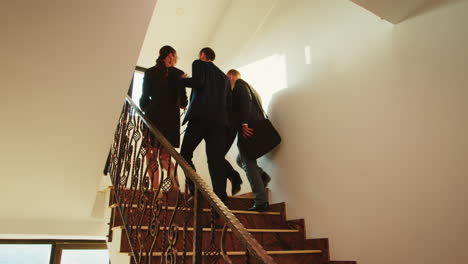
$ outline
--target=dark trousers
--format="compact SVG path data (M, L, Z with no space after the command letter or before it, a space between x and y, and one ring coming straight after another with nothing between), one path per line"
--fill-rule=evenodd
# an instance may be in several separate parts
M226 184L227 180L225 158L226 139L227 127L210 122L194 119L189 121L181 147L181 156L195 169L192 159L194 150L195 150L202 140L204 140L206 144L206 151L208 166L212 183L214 193L227 205L228 199L226 191ZM193 195L195 187L192 181L187 178L190 191Z
M236 160L238 165L245 171L248 179L251 186L252 191L254 195L254 200L255 204L259 205L263 205L268 202L266 187L266 183L270 181L270 177L266 174L262 168L258 166L256 159L248 159L239 149L239 153Z
M235 184L239 183L239 185L242 181L240 175L225 158L224 161L227 177L231 182L231 184ZM224 155L225 157L226 155L230 149L234 141L237 134L237 130L232 129L228 129L226 135L226 143Z

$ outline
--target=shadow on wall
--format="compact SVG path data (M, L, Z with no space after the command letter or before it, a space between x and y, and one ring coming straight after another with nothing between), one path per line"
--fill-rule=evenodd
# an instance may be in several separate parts
M282 137L282 144L272 152L267 155L268 160L263 160L262 165L272 172L274 178L273 182L275 193L273 197L275 203L276 202L288 200L288 194L294 193L300 197L308 197L309 194L303 193L307 188L300 187L311 185L318 175L314 175L314 171L320 168L318 161L318 157L313 156L318 151L313 151L320 142L316 142L315 129L309 124L314 124L313 117L318 115L311 114L314 110L312 105L317 103L313 101L315 91L306 87L291 87L288 89L282 90L274 94L270 103L269 114L275 127L277 128ZM299 175L298 173L302 174L306 173L309 175Z
M243 79L246 81L259 93L263 108L267 113L272 121L276 117L271 116L269 110L270 106L270 102L275 94L283 90L288 88L286 60L286 55L279 53L275 53L275 54L261 58L237 68L241 74ZM272 175L276 174L275 155L280 147L277 148L262 158L261 158L259 162L263 169ZM230 156L235 157L237 154L237 148L232 155Z
M254 61L237 68L242 73L242 78L258 91L262 99L264 108L282 137L282 144L259 161L260 166L273 176L272 189L280 191L273 196L275 201L283 201L287 198L282 194L295 193L302 197L307 197L308 193L301 193L303 184L314 184L315 177L306 177L309 175L297 175L306 172L312 176L316 170L320 170L320 161L323 157L313 157L314 153L320 153L317 149L318 145L326 150L328 142L317 142L321 138L314 135L314 133L322 133L327 128L315 129L310 125L325 122L330 126L334 125L333 120L326 121L328 111L334 111L336 105L346 105L345 98L337 95L344 90L348 90L349 86L345 86L340 80L331 81L327 74L333 67L333 62L327 61L327 56L312 49L308 41L303 41L303 44L295 44L294 48L284 49L277 47L277 52L273 52ZM324 94L329 97L336 98L335 103L329 104L317 100L317 94ZM318 114L313 111L321 111L325 114ZM298 176L302 180L294 181ZM318 118L322 120L312 120Z
M391 126L382 122L382 117L387 116L392 96L383 96L381 90L377 88L384 77L381 71L380 61L373 62L366 72L367 81L364 85L362 80L363 76L355 72L354 68L361 68L360 58L365 55L353 54L357 58L352 65L345 63L338 63L322 54L310 49L307 43L300 48L286 52L287 64L287 76L291 78L287 88L276 91L272 96L268 110L270 117L282 136L282 144L262 162L274 174L273 189L277 191L273 197L276 202L301 197L308 199L311 204L315 198L305 186L327 186L345 192L346 184L353 185L352 178L342 178L349 169L363 170L355 165L362 163L358 157L377 156L369 153L378 153L386 139L384 135L371 133L379 127ZM386 85L390 85L393 81L388 81Z

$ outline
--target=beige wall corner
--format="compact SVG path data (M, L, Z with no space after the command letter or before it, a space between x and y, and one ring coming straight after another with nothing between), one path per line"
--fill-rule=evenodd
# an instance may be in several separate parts
M135 2L122 0L110 1L94 0L72 1L26 1L2 1L0 9L0 30L2 37L0 44L2 95L1 113L5 113L0 134L1 185L0 200L9 202L2 207L1 220L2 224L0 232L25 234L98 235L102 233L91 213L102 172L124 100L156 1L146 0Z

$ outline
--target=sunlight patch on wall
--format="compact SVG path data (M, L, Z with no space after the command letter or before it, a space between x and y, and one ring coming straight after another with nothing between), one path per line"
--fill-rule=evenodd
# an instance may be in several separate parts
M311 54L310 52L311 48L310 46L306 46L304 49L305 55L305 64L307 64L307 65L311 64Z
M286 56L282 54L275 54L273 55L238 68L238 69L241 74L243 79L249 83L261 96L263 106L266 112L273 95L277 92L283 89L288 88L287 81L286 60Z

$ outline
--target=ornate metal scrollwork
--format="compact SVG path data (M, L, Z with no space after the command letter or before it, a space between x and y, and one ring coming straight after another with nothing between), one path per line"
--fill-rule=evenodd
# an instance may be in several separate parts
M267 256L261 247L247 232L237 219L208 188L208 187L191 168L158 132L153 126L147 126L148 122L137 108L133 108L134 103L127 96L127 101L123 107L114 136L114 141L109 152L108 171L112 178L114 200L118 206L117 210L123 223L126 232L133 257L132 263L144 264L161 263L186 263L191 244L194 259L202 260L201 248L204 252L204 263L218 263L222 255L226 263L232 263L226 253L223 241L227 229L226 225L221 236L214 223L214 213L211 217L210 242L204 247L195 246L194 240L202 239L201 231L202 215L195 212L203 212L199 207L195 211L194 205L189 202L190 198L186 192L182 192L177 173L179 166L196 182L197 188L204 197L210 199L211 208L216 208L217 212L223 214L223 218L231 223L236 235L251 245L248 249L254 251L254 257L266 260L259 263L274 263L271 257ZM189 190L185 184L185 190Z

